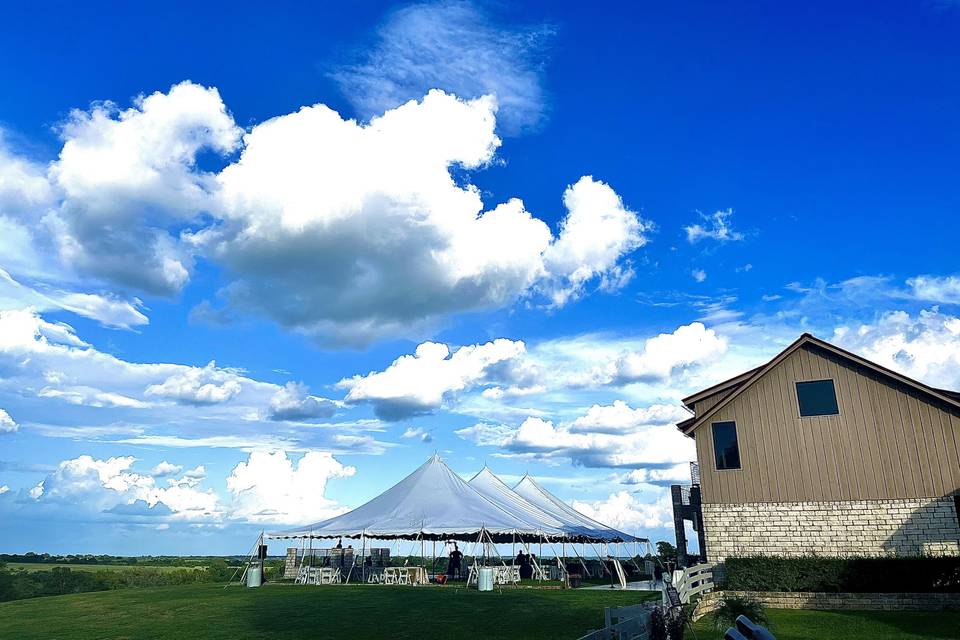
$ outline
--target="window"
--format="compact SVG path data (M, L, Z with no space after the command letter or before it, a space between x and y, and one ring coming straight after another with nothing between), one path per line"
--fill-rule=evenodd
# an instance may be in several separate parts
M712 423L712 430L716 464L717 470L728 470L741 468L736 428L735 422L731 421L725 422Z
M796 387L799 406L800 416L804 417L830 415L837 415L839 411L833 379L804 382L797 382Z

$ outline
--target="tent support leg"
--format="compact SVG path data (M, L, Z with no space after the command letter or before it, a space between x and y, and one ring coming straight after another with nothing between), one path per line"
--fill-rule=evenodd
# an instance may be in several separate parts
M361 535L361 583L364 584L366 583L365 569L366 569L366 544L365 531L363 531Z
M263 533L261 532L249 554L247 560L244 564L244 569L241 578L241 583L242 583L248 570L250 561L257 552L259 547L262 543L263 539ZM224 587L225 590L233 581L240 569L240 567L238 567L233 574L228 582Z
M584 571L584 577L590 577L589 571L581 555L577 552L575 544L572 544L571 546L574 553L577 557Z
M601 562L601 566L603 567L604 573L612 576L611 570L607 568L603 558L601 555L600 550L591 543L591 547L593 547L595 552L598 558Z

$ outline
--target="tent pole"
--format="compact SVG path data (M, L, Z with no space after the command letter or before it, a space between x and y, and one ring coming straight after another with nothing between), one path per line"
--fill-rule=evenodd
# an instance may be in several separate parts
M244 565L244 570L242 575L241 573L241 583L243 582L251 559L258 550L259 545L262 544L263 535L262 532L256 541ZM238 566L237 568L224 588L225 590L230 585L240 569Z
M363 530L361 536L361 583L364 584L366 583L365 572L366 564L365 559L366 561L366 546L365 548L366 541L365 534L365 530Z
M591 547L593 547L598 559L600 561L605 573L612 575L612 574L604 562L599 548L595 547L593 543L591 543Z
M581 565L584 570L584 577L590 577L588 569L583 559L580 554L576 551L575 543L572 543L572 549L574 553L577 557Z
M554 554L557 561L557 567L561 570L564 577L565 583L567 580L566 576L567 572L565 562L557 555L557 551L555 545L551 539L547 539L544 535L544 540L546 540L551 549Z
M542 536L539 542L538 554L541 567L543 563L543 555ZM542 567L538 571L539 575L538 578L541 583L544 577Z

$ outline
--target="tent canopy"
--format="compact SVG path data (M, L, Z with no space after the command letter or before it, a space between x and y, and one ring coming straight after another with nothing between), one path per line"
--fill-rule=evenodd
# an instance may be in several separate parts
M562 523L562 527L571 537L580 538L586 541L622 542L646 542L646 539L636 537L609 527L594 520L574 509L539 485L529 475L525 475L513 489L515 493L528 502L549 514Z
M486 467L467 484L435 454L415 471L385 492L353 510L323 521L267 535L272 538L351 538L447 540L477 541L481 535L495 542L510 542L517 537L577 541L632 541L637 539L591 520L533 484L548 499L535 502L519 491L513 491ZM541 502L551 506L545 509Z
M485 498L450 469L438 456L434 455L418 469L388 490L356 509L321 522L269 535L275 538L309 537L318 538L346 537L357 538L361 536L382 539L476 540L484 529L495 540L508 541L513 534L538 535L537 526L513 516Z
M471 479L468 484L488 499L512 515L524 521L537 523L544 528L546 533L564 534L564 523L529 502L517 494L493 473L485 465L484 468Z

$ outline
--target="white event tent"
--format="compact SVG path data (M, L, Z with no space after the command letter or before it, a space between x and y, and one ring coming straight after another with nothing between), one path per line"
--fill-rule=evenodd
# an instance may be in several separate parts
M512 490L485 467L468 484L435 454L414 472L383 493L351 511L320 522L266 535L274 539L355 538L382 539L488 541L494 543L510 542L518 537L556 541L607 543L646 541L597 522L578 512L545 490L527 476Z

